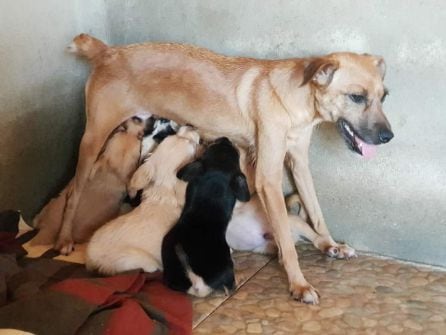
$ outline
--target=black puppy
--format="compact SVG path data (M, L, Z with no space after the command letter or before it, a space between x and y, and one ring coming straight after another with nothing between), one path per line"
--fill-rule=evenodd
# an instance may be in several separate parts
M208 147L201 158L185 166L177 172L177 177L188 182L184 207L178 223L170 230L164 238L162 245L162 258L164 270L164 281L170 288L199 296L207 296L212 290L225 291L235 289L235 283L233 265L229 247L225 239L226 229L231 218L236 199L243 201L249 201L250 195L245 176L241 172L239 162L239 153L227 138L220 138Z

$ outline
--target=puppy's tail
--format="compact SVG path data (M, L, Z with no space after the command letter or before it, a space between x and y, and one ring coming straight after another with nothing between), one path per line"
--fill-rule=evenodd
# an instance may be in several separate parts
M74 38L72 43L67 47L67 51L78 55L86 58L91 61L92 60L101 53L109 47L106 44L99 40L87 34L82 33Z

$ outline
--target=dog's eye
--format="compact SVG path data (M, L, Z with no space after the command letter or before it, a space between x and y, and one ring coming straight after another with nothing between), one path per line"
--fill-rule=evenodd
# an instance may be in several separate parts
M348 96L354 103L359 104L365 103L367 101L367 97L363 95L355 94L349 94Z

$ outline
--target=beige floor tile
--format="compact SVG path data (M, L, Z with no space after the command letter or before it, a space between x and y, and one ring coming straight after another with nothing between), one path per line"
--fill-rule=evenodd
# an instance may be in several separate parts
M301 267L309 282L317 288L321 295L321 303L317 306L305 305L291 300L288 294L285 274L277 261L253 261L249 255L245 255L244 273L251 274L264 264L267 264L250 279L231 297L224 301L214 302L210 307L206 316L204 312L195 310L200 316L196 320L204 320L193 331L198 334L380 334L446 334L446 272L411 265L395 261L363 255L347 261L329 259L309 246L301 246L299 250ZM257 266L251 272L245 266L251 262ZM195 306L206 303L210 299L194 301Z
M242 252L235 252L233 256L235 267L236 279L237 287L240 287L255 274L260 270L271 260L271 256ZM196 298L193 300L194 316L193 324L194 328L214 311L225 301L230 297L219 294L221 295L212 295L204 299ZM237 299L246 298L243 292L237 293Z

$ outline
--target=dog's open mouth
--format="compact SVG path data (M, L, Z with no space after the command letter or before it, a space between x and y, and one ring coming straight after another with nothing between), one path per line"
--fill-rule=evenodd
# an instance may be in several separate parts
M342 136L346 142L350 149L361 155L365 158L369 159L374 157L376 154L376 145L366 143L365 141L361 139L350 123L344 119L340 118L337 122L337 126Z

